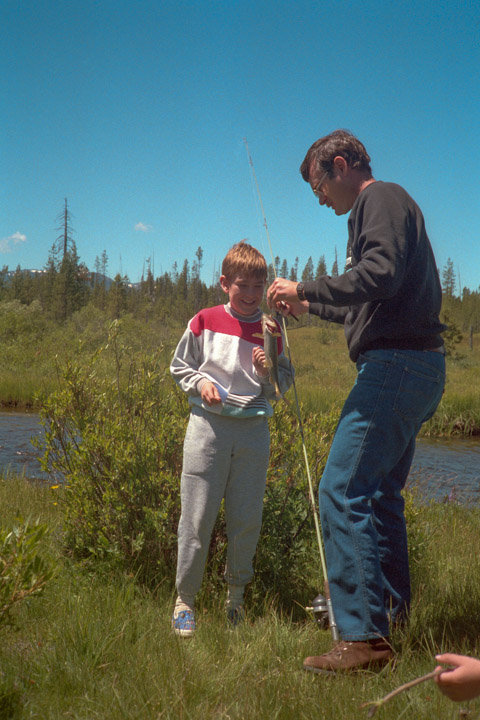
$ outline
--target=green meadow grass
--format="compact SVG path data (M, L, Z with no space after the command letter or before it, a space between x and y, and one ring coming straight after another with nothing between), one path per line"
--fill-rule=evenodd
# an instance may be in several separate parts
M434 653L449 650L480 655L478 620L480 612L480 557L477 551L480 520L480 509L448 505L418 506L410 497L407 506L411 546L414 597L409 626L392 635L399 659L395 668L388 667L378 674L366 672L342 677L315 676L301 671L303 657L327 651L331 645L330 632L321 629L306 615L295 623L288 614L281 614L272 601L260 601L248 609L247 623L233 632L227 627L223 609L224 596L204 596L197 607L198 631L193 639L176 638L169 629L173 598L170 578L150 592L140 586L132 578L113 574L105 566L76 562L61 554L62 512L56 501L57 490L10 476L0 482L2 526L13 523L19 513L48 524L51 532L43 550L59 570L41 597L26 601L16 610L14 627L0 625L0 718L21 718L95 720L146 720L161 718L188 720L328 719L355 720L367 716L360 704L381 698L396 687L435 668ZM424 720L459 718L459 707L441 695L431 681L398 696L379 711L375 717ZM479 716L480 701L464 704L474 718ZM312 574L318 575L318 567L311 567Z

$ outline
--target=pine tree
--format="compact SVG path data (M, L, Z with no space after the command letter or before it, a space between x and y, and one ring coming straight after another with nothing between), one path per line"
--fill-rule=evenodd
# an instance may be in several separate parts
M442 288L444 293L447 298L453 298L455 292L456 282L456 278L454 268L454 264L452 260L448 258L443 270L442 275Z
M80 263L75 242L73 238L72 216L68 208L67 198L65 198L64 210L56 217L59 224L57 228L60 232L52 246L46 267L47 285L44 289L44 298L43 303L53 317L59 321L64 321L74 312L87 303L90 290L90 274L84 263Z
M314 279L313 272L313 261L311 255L308 259L308 260L302 273L301 279L303 283L304 282L310 281Z
M52 254L54 258L57 269L68 252L73 249L74 243L73 239L72 216L68 206L67 198L64 199L64 208L57 216L56 220L58 224L57 229L61 233L56 239L52 247Z
M56 297L56 305L55 310L57 319L64 321L85 304L88 296L88 271L85 265L80 263L75 244L72 240L70 247L63 257L55 279L54 289Z
M192 276L191 283L192 287L193 305L194 313L197 313L201 309L203 296L203 291L201 279L201 272L203 256L203 249L199 246L196 252L196 259L193 263L192 268Z
M299 259L300 258L296 257L294 263L294 264L291 269L289 279L294 282L298 282L298 269Z
M322 276L327 275L327 267L324 254L323 256L322 254L318 262L315 274L315 279L316 279Z
M271 285L273 282L275 278L275 269L272 263L269 263L267 269L267 287Z
M93 282L93 301L95 306L103 311L106 305L107 285L108 255L104 249L100 258L97 256L95 260L95 272Z
M107 307L111 316L116 319L120 318L123 312L126 312L127 307L128 276L121 276L118 272L109 289L107 296Z
M331 274L332 277L337 277L339 274L338 267L338 263L337 250L335 247L335 259L332 267Z

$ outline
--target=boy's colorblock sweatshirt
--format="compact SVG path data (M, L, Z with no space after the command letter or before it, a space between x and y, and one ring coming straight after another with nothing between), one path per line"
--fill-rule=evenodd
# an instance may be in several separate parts
M190 405L197 405L209 412L233 417L273 416L273 409L269 401L275 397L275 390L268 377L260 377L255 371L252 360L252 351L255 346L263 346L261 310L251 316L242 316L233 311L229 303L202 310L191 319L176 349L170 370L174 379L188 395ZM282 395L293 382L293 370L283 351L283 340L280 327L277 322L279 336L277 342L279 361L279 384ZM200 392L203 384L208 381L215 383L223 403L210 406L203 403Z

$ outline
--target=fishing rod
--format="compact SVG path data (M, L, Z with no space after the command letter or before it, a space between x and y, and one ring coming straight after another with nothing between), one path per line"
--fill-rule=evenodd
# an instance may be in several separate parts
M296 409L299 426L309 490L310 500L314 517L314 521L324 581L324 590L329 626L334 643L339 641L339 636L330 595L326 563L325 554L322 539L314 492L306 446L303 422L296 385L294 376L292 385L293 385ZM272 265L275 278L277 277L277 271L265 213L258 183L253 163L246 138L244 140L247 154L258 197L263 218L263 224L265 229L272 261ZM290 366L292 366L290 346L288 338L286 318L282 313L282 323Z

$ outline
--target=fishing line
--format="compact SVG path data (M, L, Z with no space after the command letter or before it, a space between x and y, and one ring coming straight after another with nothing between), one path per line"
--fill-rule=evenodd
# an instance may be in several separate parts
M253 172L250 173L251 184L253 199L255 207L255 211L258 227L258 239L260 243L263 254L265 255L265 245L261 225L260 216L264 209L260 207L259 203L258 184L256 188L256 179ZM274 261L273 266L275 275L276 277L276 269ZM245 145L247 141L244 139ZM247 147L247 154L248 152L248 145ZM253 164L252 166L251 166L253 171ZM268 236L268 229L267 234Z
M324 581L324 589L329 621L329 625L334 642L338 641L339 637L330 596L325 556L318 516L316 509L316 503L310 469L306 446L303 423L296 385L294 376L292 384L293 385L296 409L299 426L309 490L311 504L314 517L314 521ZM263 218L263 222L271 255L273 269L275 278L277 277L277 271L265 213L258 183L253 163L246 138L244 138L245 145L253 179L256 189ZM282 314L282 320L283 328L289 363L292 368L291 353L287 330L286 318Z

